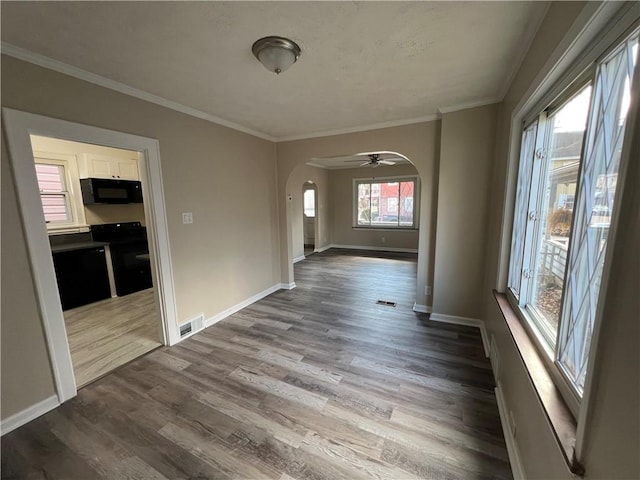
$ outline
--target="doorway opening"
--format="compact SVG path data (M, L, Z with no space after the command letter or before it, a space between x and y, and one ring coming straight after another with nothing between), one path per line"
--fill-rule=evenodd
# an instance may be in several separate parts
M316 246L317 218L317 187L313 182L309 180L303 186L303 239L304 255L305 257L315 252Z
M148 191L140 177L139 152L35 135L30 135L36 174L51 253L72 361L76 386L80 388L122 365L162 345L162 328L159 310L153 290L151 259L146 231L143 190Z
M9 160L14 178L17 198L40 316L48 349L48 353L56 390L57 402L47 403L47 411L77 395L77 387L65 322L52 254L52 248L44 219L44 209L36 171L31 136L39 136L136 152L141 194L144 199L143 208L146 227L149 261L151 271L153 299L162 329L161 343L171 346L180 340L177 324L177 315L168 237L168 229L160 161L159 142L153 139L4 108L2 113L9 154ZM94 182L89 193L95 197L112 198L125 195L134 199L139 193L121 188L100 190L102 184ZM64 225L70 232L83 233L80 225ZM11 427L16 428L31 419L27 416ZM58 192L58 203L68 192Z

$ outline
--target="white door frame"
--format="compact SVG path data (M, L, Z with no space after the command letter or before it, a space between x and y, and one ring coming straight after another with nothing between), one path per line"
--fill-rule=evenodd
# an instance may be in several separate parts
M2 112L19 207L23 222L27 248L52 368L58 400L61 404L75 396L77 391L62 309L60 301L50 247L38 188L30 135L37 135L136 151L140 153L140 170L144 192L144 206L150 251L153 260L152 269L157 304L159 305L163 328L164 345L173 345L179 341L177 317L160 160L159 142L153 139L70 122L10 109L3 107Z

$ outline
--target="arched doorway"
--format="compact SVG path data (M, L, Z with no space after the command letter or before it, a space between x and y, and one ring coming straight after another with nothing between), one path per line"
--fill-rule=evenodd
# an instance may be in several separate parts
M317 224L317 186L310 179L303 184L303 193L302 197L303 203L303 214L302 225L304 257L305 257L315 252L317 241L316 242Z

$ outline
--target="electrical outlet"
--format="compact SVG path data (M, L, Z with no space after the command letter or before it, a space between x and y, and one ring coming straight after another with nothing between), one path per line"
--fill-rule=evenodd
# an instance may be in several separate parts
M383 244L386 243L386 239L383 235L381 238L381 241Z
M432 287L430 286L425 286L425 296L430 296L432 293Z
M192 224L193 222L193 213L191 212L186 212L182 213L182 223L185 224Z

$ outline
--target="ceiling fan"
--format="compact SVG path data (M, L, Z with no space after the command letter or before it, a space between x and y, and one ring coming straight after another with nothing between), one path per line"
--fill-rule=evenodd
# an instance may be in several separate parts
M376 153L370 153L365 155L369 156L369 161L360 164L361 167L365 166L369 166L375 168L381 165L395 165L396 161L388 160L380 158L380 154ZM361 162L360 158L359 160L348 160L344 163L355 162Z

